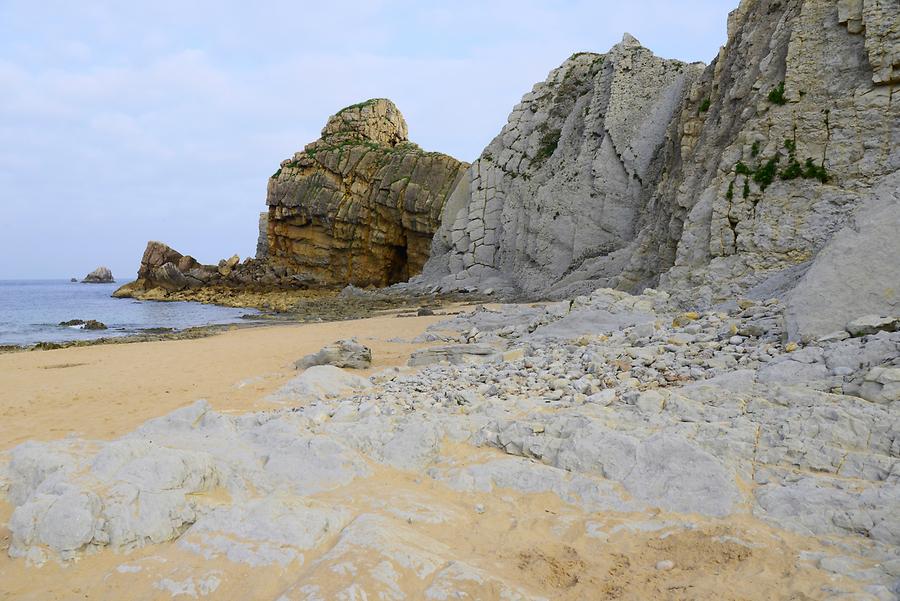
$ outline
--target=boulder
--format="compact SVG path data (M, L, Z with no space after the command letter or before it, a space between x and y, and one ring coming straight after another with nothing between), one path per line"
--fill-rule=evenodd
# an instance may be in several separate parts
M93 330L105 330L109 328L102 322L95 320L72 319L66 321L60 322L58 326L71 327L78 329Z
M182 272L178 268L173 262L167 262L160 266L153 268L150 275L150 279L155 285L163 288L169 291L177 291L189 287L189 282Z
M306 369L313 366L330 365L342 368L365 369L371 366L372 358L372 353L370 348L359 343L354 339L340 340L324 347L320 351L306 356L296 361L294 365L295 369Z
M878 366L869 370L864 377L864 381L860 387L860 396L876 403L888 404L896 402L900 402L900 367L888 366Z
M111 270L108 267L102 266L89 273L82 281L84 283L115 283Z

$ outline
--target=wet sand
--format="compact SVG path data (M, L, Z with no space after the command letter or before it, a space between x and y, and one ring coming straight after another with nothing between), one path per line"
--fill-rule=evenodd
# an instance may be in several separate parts
M336 340L355 336L373 350L373 367L366 374L392 366L404 365L410 353L421 345L387 342L395 338L411 339L445 316L397 317L392 315L349 321L239 328L204 338L66 348L57 350L0 354L0 452L29 439L52 440L72 434L91 439L109 439L125 434L150 418L157 417L199 399L206 399L218 410L241 411L273 407L260 401L296 374L292 362Z

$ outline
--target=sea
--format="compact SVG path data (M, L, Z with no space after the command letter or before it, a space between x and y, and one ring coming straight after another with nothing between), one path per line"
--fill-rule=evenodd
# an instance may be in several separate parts
M179 331L190 327L220 324L244 323L260 314L253 309L224 307L191 302L162 302L112 298L112 293L126 281L110 284L89 284L64 280L0 280L0 345L29 346L39 342L66 342L165 331ZM58 324L74 319L99 321L107 325L108 330L90 330Z

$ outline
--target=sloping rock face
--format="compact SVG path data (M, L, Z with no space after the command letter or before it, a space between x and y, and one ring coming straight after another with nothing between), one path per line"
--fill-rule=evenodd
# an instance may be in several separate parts
M839 232L866 222L855 218L877 206L897 203L884 184L900 167L900 106L890 100L895 87L881 65L885 52L895 54L900 42L900 5L887 2L831 2L809 0L785 3L745 2L730 16L728 44L698 86L698 97L711 97L710 111L700 125L692 156L682 169L684 192L668 193L676 205L686 209L674 267L660 279L663 286L711 303L746 292L757 298L789 292L811 264L813 268L802 278L808 291L824 299L848 301L852 312L890 311L888 304L892 286L877 278L855 282L863 286L848 295L846 287L856 270L865 269L866 261L860 256L839 279L818 278L816 264L827 257L822 251ZM789 329L797 336L818 336L842 327L848 315L802 324L793 319L797 311L788 307ZM857 297L868 296L865 310L854 307ZM865 6L861 13L847 12L848 5ZM855 15L868 20L868 26L858 27Z
M323 285L383 286L403 281L420 272L428 257L432 237L439 224L444 202L461 178L467 165L447 155L424 151L408 140L406 123L396 106L388 99L374 99L342 109L328 120L321 137L284 162L268 183L267 256L270 263L306 273Z
M728 43L708 68L658 59L628 36L606 55L575 55L517 104L501 134L485 149L447 204L424 280L447 288L502 285L523 292L563 297L604 285L630 291L661 285L687 304L712 305L743 294L786 296L838 230L858 227L853 216L863 207L893 206L897 201L884 179L900 168L900 105L894 100L900 32L900 7L896 2L805 0L780 1L745 0L730 16ZM889 313L897 288L877 280L866 284L867 306ZM842 288L841 278L816 278L817 270L804 280L806 286L825 299ZM810 327L795 322L789 329L798 336L813 336L846 322L842 315ZM856 260L848 269L860 270L865 264Z
M900 220L900 173L895 173L869 192L849 223L834 235L790 294L788 308L788 321L792 329L790 333L795 338L803 334L810 336L823 336L835 330L835 326L849 321L861 314L900 315L900 236L897 231Z
M449 200L426 274L430 278L450 275L444 282L496 279L528 292L543 291L577 267L601 257L611 274L620 272L627 257L622 251L635 239L649 198L650 184L659 178L659 167L653 159L663 148L674 114L678 111L687 87L700 76L703 66L659 59L629 35L607 55L582 53L573 56L523 98L510 115L509 122L470 168L467 177Z

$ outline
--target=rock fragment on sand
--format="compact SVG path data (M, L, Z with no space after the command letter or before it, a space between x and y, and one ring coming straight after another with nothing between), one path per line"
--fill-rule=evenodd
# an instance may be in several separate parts
M324 365L331 365L342 368L365 369L371 366L372 360L372 353L370 348L361 344L354 339L344 339L323 347L320 351L306 356L295 362L294 369L305 369L313 366Z

